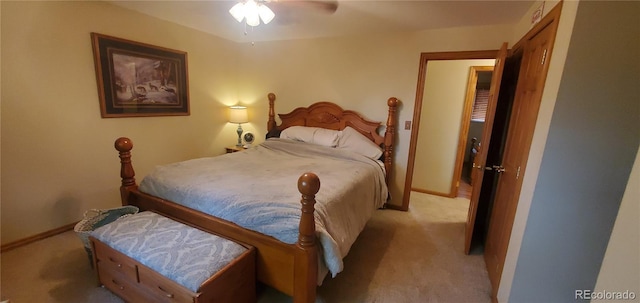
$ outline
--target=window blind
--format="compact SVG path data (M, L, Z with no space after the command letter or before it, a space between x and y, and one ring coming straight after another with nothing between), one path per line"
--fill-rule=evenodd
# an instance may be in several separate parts
M471 120L478 121L485 121L485 118L488 105L489 97L489 89L477 89L474 102Z

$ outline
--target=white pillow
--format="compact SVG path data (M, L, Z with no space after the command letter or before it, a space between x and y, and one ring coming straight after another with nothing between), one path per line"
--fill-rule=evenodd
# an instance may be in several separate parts
M346 127L340 134L337 147L338 148L344 149L361 154L374 160L378 160L382 156L383 152L381 148L368 138L366 137L356 130L350 127Z
M338 139L339 131L315 127L296 126L292 126L287 128L281 132L280 137L281 138L299 141L319 145L330 147L335 147L338 143Z

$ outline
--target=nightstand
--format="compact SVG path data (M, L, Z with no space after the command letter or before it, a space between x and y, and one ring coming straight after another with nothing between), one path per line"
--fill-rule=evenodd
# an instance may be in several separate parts
M226 153L232 153L241 151L245 151L243 150L247 149L241 146L228 146L230 147L225 147L226 151Z

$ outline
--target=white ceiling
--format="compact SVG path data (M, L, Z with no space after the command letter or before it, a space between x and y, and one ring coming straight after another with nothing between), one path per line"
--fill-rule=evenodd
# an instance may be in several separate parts
M418 1L339 0L337 10L332 14L310 6L285 3L292 0L272 0L266 4L277 14L271 23L253 28L237 22L227 11L238 1L230 0L202 1L118 1L106 0L113 4L218 36L235 42L268 41L382 33L407 32L430 29L453 27L506 24L514 24L520 20L535 1L513 0L491 1L428 0Z

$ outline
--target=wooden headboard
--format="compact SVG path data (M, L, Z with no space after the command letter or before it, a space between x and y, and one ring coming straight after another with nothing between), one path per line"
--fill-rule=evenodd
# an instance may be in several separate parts
M275 117L274 102L276 98L275 94L269 92L268 96L269 102L269 116L267 126L268 132L274 129L283 130L291 126L302 126L317 127L336 130L342 130L348 126L352 127L383 148L387 183L390 179L390 175L392 170L393 156L393 145L395 141L396 110L399 100L393 97L387 99L388 111L388 115L385 132L384 136L380 136L377 131L382 122L371 121L363 117L356 112L349 110L345 110L336 104L329 102L318 102L313 104L308 107L299 107L286 114L277 114L281 120L280 126L276 124Z

